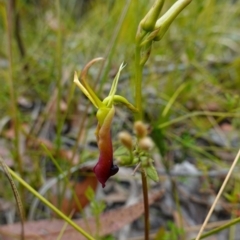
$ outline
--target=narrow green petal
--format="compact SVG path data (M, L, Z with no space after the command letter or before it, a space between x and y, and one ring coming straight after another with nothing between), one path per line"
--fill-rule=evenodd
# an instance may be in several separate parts
M117 88L118 82L120 75L120 74L122 70L122 69L126 66L122 63L119 68L118 72L115 77L112 84L111 89L108 96L114 97L113 96L115 95ZM111 104L111 100L110 103L108 104Z
M97 62L105 60L103 58L99 57L100 58L95 58L91 60L91 61L87 63L81 73L80 79L82 84L94 100L96 104L99 107L97 108L103 107L101 100L99 99L93 90L89 85L87 81L86 82L87 74L89 69L93 64Z
M95 100L94 96L90 95L92 94L90 93L89 92L81 83L78 78L77 73L76 71L74 74L74 82L81 90L86 96L93 104L96 108L99 108L100 107L98 103L99 102Z

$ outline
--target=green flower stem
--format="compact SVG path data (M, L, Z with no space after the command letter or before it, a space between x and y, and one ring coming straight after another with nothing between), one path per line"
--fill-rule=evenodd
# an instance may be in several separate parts
M141 59L141 49L139 45L137 45L135 51L135 104L138 111L135 115L135 120L142 120L143 115L142 100L142 73L143 67L140 63Z
M14 179L15 179L22 185L26 188L36 197L40 200L46 205L59 216L62 218L70 225L88 239L90 240L94 240L95 239L91 236L81 228L74 222L69 218L53 205L45 198L42 196L26 182L14 172L14 171L7 167L8 172L9 172Z
M176 17L192 0L183 0L177 1L169 11L165 14L158 20L157 19L160 12L162 8L164 1L159 0L155 2L155 4L152 8L140 23L137 32L136 37L135 60L135 104L138 111L135 115L135 120L143 120L142 93L142 73L144 65L148 59L151 52L152 41L161 39L169 27L172 22ZM144 202L145 218L145 240L149 240L149 227L150 229L149 220L148 192L147 180L145 172L142 166L142 174L141 172L142 180L142 185ZM163 114L167 114L169 109L166 108ZM147 36L144 42L144 38L147 34ZM181 89L177 91L181 91ZM170 107L171 105L167 106ZM143 55L140 54L143 53Z
M142 75L143 65L140 64L141 60L141 48L138 43L137 45L136 43L135 56L135 104L138 111L135 115L135 120L142 120L143 116L142 99ZM142 186L144 205L144 213L145 233L145 240L149 240L149 212L148 195L148 191L147 178L144 170L143 168L141 174L142 182Z

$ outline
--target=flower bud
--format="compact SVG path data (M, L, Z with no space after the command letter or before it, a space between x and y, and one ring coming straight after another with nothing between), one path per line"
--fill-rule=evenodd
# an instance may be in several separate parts
M156 169L152 163L150 163L148 167L146 169L147 176L152 180L156 182L160 181L159 180L159 177Z
M150 137L146 137L142 138L139 142L139 146L142 150L147 151L149 151L153 148L154 144Z
M160 29L159 33L158 34L154 39L155 41L159 41L164 35L168 29L171 24L174 20L179 14L192 0L178 0L162 17L157 20L155 25L155 29Z
M164 0L156 0L154 4L150 10L145 17L141 20L140 25L142 29L148 32L150 32L154 29L156 21L157 21L159 14L163 6L164 2Z
M123 131L119 133L118 136L119 139L124 146L131 151L133 146L132 140L132 136L127 132L125 131Z
M147 127L143 122L139 121L138 121L134 123L134 129L137 136L137 137L142 138L146 136L148 131L147 128Z

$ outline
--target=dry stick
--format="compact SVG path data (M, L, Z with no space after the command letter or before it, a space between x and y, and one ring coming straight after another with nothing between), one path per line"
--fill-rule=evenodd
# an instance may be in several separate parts
M134 176L137 170L138 170L141 165L141 161L140 161L135 168L132 173L132 176Z
M223 183L215 199L213 204L212 205L204 222L196 238L196 240L199 240L204 229L206 225L207 224L210 217L223 191L236 165L240 156L240 148L238 152L238 153L234 160L232 165Z

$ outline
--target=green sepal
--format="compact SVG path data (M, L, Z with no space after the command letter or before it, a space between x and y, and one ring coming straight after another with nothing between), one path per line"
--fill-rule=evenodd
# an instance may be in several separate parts
M144 168L146 172L148 177L152 180L156 182L160 181L159 180L159 177L156 169L152 163L149 163L148 167Z

